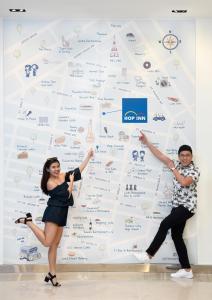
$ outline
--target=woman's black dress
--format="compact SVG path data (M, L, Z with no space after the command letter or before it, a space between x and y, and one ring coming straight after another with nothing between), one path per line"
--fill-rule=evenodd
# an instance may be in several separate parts
M79 168L77 168L72 171L67 172L65 176L65 181L61 184L57 186L53 189L49 191L50 198L49 199L47 203L47 207L44 212L42 220L42 222L49 222L57 224L59 226L66 226L67 221L68 209L69 206L73 206L74 202L72 194L70 195L68 191L68 182L70 181L69 177L74 171L74 181L77 181L81 179L81 174Z

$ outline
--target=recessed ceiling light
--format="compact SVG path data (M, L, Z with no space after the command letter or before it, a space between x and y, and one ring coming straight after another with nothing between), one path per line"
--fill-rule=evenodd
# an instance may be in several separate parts
M187 10L172 10L172 13L187 13Z
M26 12L26 9L9 9L10 12Z

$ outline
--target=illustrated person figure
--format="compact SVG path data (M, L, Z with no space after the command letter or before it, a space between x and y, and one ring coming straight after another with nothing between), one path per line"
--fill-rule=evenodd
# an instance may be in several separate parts
M42 220L45 224L44 230L41 229L33 223L31 214L27 212L26 217L22 217L16 220L15 223L19 223L26 224L33 232L37 238L44 246L49 248L48 253L49 271L44 280L47 282L51 281L53 286L60 286L56 278L56 269L57 249L61 239L63 231L63 227L66 226L68 210L69 206L73 206L74 203L72 194L74 181L77 181L81 179L81 173L87 165L89 161L93 156L93 150L90 149L85 159L78 168L62 174L60 167L60 163L57 157L48 158L43 167L43 172L41 182L41 189L45 194L50 196L47 203L47 206L44 212Z
M169 229L171 229L171 234L179 259L182 268L176 272L171 274L171 277L178 278L193 278L193 273L189 261L187 250L183 238L183 233L187 220L193 216L196 210L197 202L197 192L196 188L200 173L198 169L194 164L192 160L192 148L186 144L179 147L178 154L178 161L173 161L168 157L162 153L154 146L150 143L145 134L141 133L139 140L148 147L152 154L166 165L173 173L173 185L172 208L171 212L160 224L158 231L146 252L135 253L136 258L141 262L146 263L150 262L151 258L155 255L163 243L165 239Z
M139 152L140 156L140 161L143 162L144 160L145 152L146 151L142 150Z
M137 161L138 159L138 155L139 155L137 150L133 150L132 153L132 155L133 161Z

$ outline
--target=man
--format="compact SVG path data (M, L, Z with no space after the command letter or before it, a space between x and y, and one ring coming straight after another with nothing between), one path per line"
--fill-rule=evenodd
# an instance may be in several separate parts
M195 166L192 160L192 151L191 147L187 145L183 145L179 148L178 153L179 161L173 161L168 157L162 153L153 145L149 142L145 134L141 133L139 140L148 147L152 154L166 165L172 172L174 176L173 183L172 209L170 214L161 222L159 229L148 249L143 253L139 253L135 254L136 258L140 261L145 263L149 262L159 249L166 237L168 230L171 229L171 235L174 242L181 266L181 269L170 275L175 278L193 278L193 273L190 265L186 247L183 238L183 233L187 220L193 216L195 212L197 204L197 192L196 188L199 177L199 170Z

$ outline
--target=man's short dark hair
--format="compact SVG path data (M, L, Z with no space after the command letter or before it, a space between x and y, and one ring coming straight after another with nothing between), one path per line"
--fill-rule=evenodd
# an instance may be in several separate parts
M192 148L188 145L183 145L181 146L180 146L178 151L178 155L181 155L179 154L183 151L189 151L192 155Z

